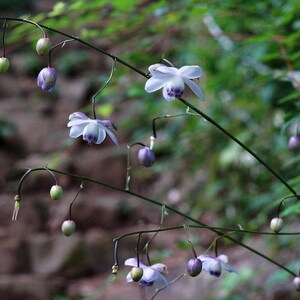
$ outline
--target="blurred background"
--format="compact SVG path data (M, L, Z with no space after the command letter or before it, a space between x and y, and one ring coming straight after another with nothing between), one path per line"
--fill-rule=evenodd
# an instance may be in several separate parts
M67 238L60 231L61 224L67 218L70 204L82 181L58 174L57 178L64 191L64 197L55 203L48 194L54 180L47 171L35 172L27 177L22 187L22 204L17 222L10 221L19 181L27 168L50 166L60 170L94 178L121 188L125 188L127 146L138 141L148 145L152 130L152 119L163 115L184 113L186 108L178 101L166 102L159 91L148 95L144 90L145 78L118 63L112 82L96 97L98 118L112 120L118 128L118 148L108 138L101 146L89 145L80 139L71 140L66 125L70 114L79 110L92 117L91 98L109 77L112 59L75 41L55 49L52 54L52 66L58 70L57 84L52 93L42 91L36 84L37 73L48 64L48 57L39 57L35 51L36 41L43 36L35 26L9 20L6 35L6 56L11 61L8 72L0 76L0 239L0 299L56 300L79 299L150 299L154 289L141 290L134 284L124 282L129 268L123 267L124 260L135 255L136 237L121 240L119 251L121 268L116 279L111 274L111 267L114 263L113 238L132 231L158 228L161 216L160 208L128 195L87 182L73 206L72 215L77 227L75 234ZM205 1L187 0L165 1L109 0L33 1L0 0L1 17L18 17L31 20L81 38L121 58L145 72L151 64L158 63L163 56L177 67L185 65L200 65L204 73L199 82L207 101L202 102L187 89L184 97L247 145L289 182L295 190L299 190L299 154L288 151L288 139L297 133L299 120L300 54L300 3L296 0L273 0L261 1L217 0ZM269 230L269 222L275 215L281 199L291 194L278 180L245 151L201 117L182 116L157 121L156 163L149 169L135 163L136 147L132 148L131 190L171 206L209 225L256 230ZM219 243L219 253L226 253L239 274L224 274L217 280L203 274L195 278L184 277L159 295L156 299L299 299L289 274L243 248L222 239ZM168 279L172 280L186 270L186 263L192 255L185 231L180 230L159 234L152 243L150 252L153 260L165 262L169 267ZM235 238L271 257L297 274L300 267L299 237L295 236L269 236L232 234ZM300 204L292 198L285 203L280 215L284 220L284 231L300 231L299 220ZM203 253L216 236L207 230L191 230L189 234L198 255ZM189 224L186 220L170 212L164 221L166 226ZM54 44L65 40L64 36L45 30ZM143 237L146 243L151 235Z

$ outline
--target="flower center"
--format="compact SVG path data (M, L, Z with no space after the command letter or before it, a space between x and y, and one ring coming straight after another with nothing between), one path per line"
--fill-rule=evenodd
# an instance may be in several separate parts
M181 97L184 91L184 84L183 80L179 77L174 77L174 79L173 79L167 83L165 87L165 91L168 97L173 98L177 98Z

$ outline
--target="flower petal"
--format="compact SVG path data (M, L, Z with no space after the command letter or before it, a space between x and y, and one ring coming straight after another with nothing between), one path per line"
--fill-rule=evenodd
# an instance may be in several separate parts
M86 125L90 123L90 120L74 119L72 120L71 120L67 123L67 127L75 126L83 124Z
M73 113L69 116L69 120L78 119L87 120L89 119L84 113L80 112L75 112Z
M95 144L101 144L104 140L106 136L106 131L101 127L99 127L98 135L97 142L96 140Z
M129 266L131 266L136 267L137 265L137 259L135 258L128 258L130 259L126 259L126 262L125 260L124 265ZM139 266L143 269L149 268L147 266L140 262Z
M131 275L131 272L129 272L126 277L126 282L133 282Z
M150 93L155 91L163 87L169 80L170 79L169 76L165 76L164 78L157 78L156 76L154 77L150 77L152 78L148 79L145 85L145 88L146 92Z
M86 124L78 124L80 125L73 126L71 127L69 136L72 138L76 138L83 134L83 131L86 126Z
M205 99L205 97L202 91L198 85L193 81L189 79L186 77L182 77L182 78L184 81L190 88L200 99L204 101Z
M199 78L202 74L202 69L198 66L182 66L178 71L178 75L192 79Z
M178 70L179 72L178 68L165 66L166 65L161 65L156 68L156 72L163 74L166 74L170 76L178 75Z
M238 271L234 268L232 267L228 264L221 261L220 261L222 266L225 270L229 272L233 272L238 274Z

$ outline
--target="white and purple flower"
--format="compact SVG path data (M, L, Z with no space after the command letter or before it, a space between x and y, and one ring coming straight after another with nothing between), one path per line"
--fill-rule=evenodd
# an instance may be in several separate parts
M140 262L139 267L143 269L143 274L140 280L138 281L140 285L145 286L151 286L156 282L162 282L166 285L165 286L169 287L169 284L167 280L163 274L167 274L168 273L166 265L161 263L157 263L150 266L147 266ZM137 267L137 259L135 258L130 258L126 260L124 264L127 266ZM135 280L133 280L131 275L131 271L127 274L126 281L127 282L132 282Z
M116 128L112 121L106 120L90 119L83 113L79 112L75 112L69 116L69 121L67 125L69 127L71 127L69 136L72 138L76 138L82 135L84 140L88 142L89 145L93 143L97 144L101 144L104 140L106 138L106 134L108 134L114 143L118 145L118 142L114 132Z
M224 269L228 272L231 272L238 273L235 269L228 264L229 259L227 255L222 254L214 258L208 255L201 255L197 257L202 261L202 266L203 270L207 272L212 276L216 277L220 277L221 273L222 273L222 269Z
M179 69L172 67L167 66L163 64L155 64L148 67L152 77L148 79L145 86L145 90L149 93L156 91L159 89L163 88L163 95L166 100L170 101L181 97L185 89L185 84L187 84L190 88L200 99L204 100L204 95L199 86L192 80L199 78L202 74L202 69L198 66L184 66Z

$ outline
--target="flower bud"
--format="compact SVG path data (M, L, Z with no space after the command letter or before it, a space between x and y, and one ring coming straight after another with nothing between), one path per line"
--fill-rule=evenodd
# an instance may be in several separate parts
M119 266L117 265L113 265L112 268L112 273L113 275L117 275L119 268Z
M150 167L154 164L155 158L154 152L149 148L147 147L143 147L138 151L137 158L140 163L146 167Z
M72 235L75 231L76 226L74 221L70 220L65 220L62 225L61 228L62 233L66 236L67 236L67 237Z
M63 190L61 186L57 185L53 185L50 190L50 195L53 200L58 200L62 197L63 193Z
M2 74L6 72L8 70L9 66L9 60L5 57L1 57L0 60L0 74Z
M37 80L37 82L38 86L42 88L42 89L51 92L54 87L56 82L57 76L57 72L54 68L50 67L46 67L42 69L38 75Z
M202 263L200 259L196 258L188 260L187 269L188 274L192 277L196 277L197 276L201 273L202 269Z
M282 218L276 217L272 219L270 223L270 227L273 232L276 233L280 232L283 226L283 222Z
M298 276L294 278L293 283L293 284L296 289L296 291L300 291L300 276Z
M130 273L130 275L133 281L137 282L140 281L141 277L142 279L143 273L143 269L140 267L133 267Z
M52 46L50 39L43 37L45 38L40 38L37 42L36 46L36 50L38 55L42 56L49 53L50 50Z
M288 142L288 148L291 152L295 152L295 153L299 151L300 149L300 136L296 135L297 136L291 136Z

